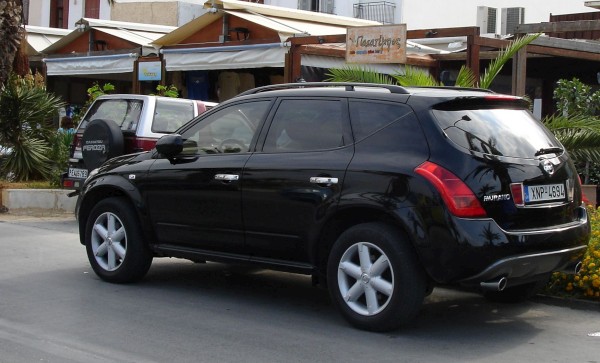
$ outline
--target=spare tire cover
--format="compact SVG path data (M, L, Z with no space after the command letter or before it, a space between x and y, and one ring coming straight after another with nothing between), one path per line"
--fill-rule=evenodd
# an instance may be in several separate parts
M95 119L90 122L85 129L82 138L82 154L84 163L86 167L90 171L98 167L111 158L122 155L124 151L124 140L122 132L119 126L111 120L99 119Z

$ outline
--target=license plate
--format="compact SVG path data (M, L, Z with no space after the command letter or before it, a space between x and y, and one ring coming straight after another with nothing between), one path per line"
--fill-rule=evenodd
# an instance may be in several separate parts
M88 172L86 169L70 168L69 167L68 176L74 178L79 178L83 179L87 178L88 174Z
M525 203L530 203L548 201L560 200L564 200L566 196L564 184L552 184L546 185L525 186Z

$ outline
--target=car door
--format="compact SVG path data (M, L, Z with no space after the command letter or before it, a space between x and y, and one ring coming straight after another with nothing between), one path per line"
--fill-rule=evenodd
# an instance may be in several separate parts
M271 123L264 139L262 150L252 155L246 164L243 175L243 215L246 231L246 245L255 260L278 263L274 260L295 261L301 263L307 263L307 243L318 228L338 202L347 166L353 155L353 148L347 110L347 103L345 99L320 97L316 98L281 98L275 105Z
M192 122L190 126L181 133L184 143L183 151L173 159L160 158L150 167L148 179L143 188L144 197L159 244L177 245L189 248L234 253L243 253L244 240L241 209L241 179L242 169L251 154L250 151L255 141L257 130L270 104L270 99L260 101L235 103Z

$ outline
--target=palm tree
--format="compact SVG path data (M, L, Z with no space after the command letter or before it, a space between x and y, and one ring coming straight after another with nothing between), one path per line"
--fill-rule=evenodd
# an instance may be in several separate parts
M0 39L2 39L0 46L0 85L4 84L8 78L16 54L21 42L22 32L20 31L22 22L23 4L23 0L5 0L0 2Z
M362 82L386 84L391 84L396 83L402 86L443 86L440 82L436 81L431 75L424 71L408 66L402 71L396 72L390 76L382 75L364 66L347 66L340 69L330 69L328 81L339 82ZM488 89L495 78L500 72L505 64L521 49L540 36L542 34L531 34L516 39L510 42L508 46L500 51L495 59L491 61L478 81L471 70L465 66L460 69L455 86L460 87L476 87Z

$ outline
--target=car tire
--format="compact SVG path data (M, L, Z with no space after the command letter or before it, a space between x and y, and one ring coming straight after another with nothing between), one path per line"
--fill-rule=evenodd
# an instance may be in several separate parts
M532 297L542 290L547 284L549 280L549 276L546 276L538 281L515 286L508 287L501 291L484 291L483 296L489 301L503 303L517 303L522 302Z
M103 280L114 283L126 283L138 281L145 276L152 262L153 255L143 241L143 236L137 216L128 201L123 198L112 197L101 201L93 208L86 223L85 236L85 245L89 261L95 273Z
M108 160L124 153L124 139L123 134L119 126L113 120L99 119L94 119L86 127L82 136L82 155L86 168L90 171L98 167Z
M329 292L334 303L347 321L358 328L371 331L390 331L410 323L417 315L422 305L427 289L426 275L418 261L417 256L405 235L391 226L381 223L366 223L354 226L343 232L333 246L328 260L327 273Z

